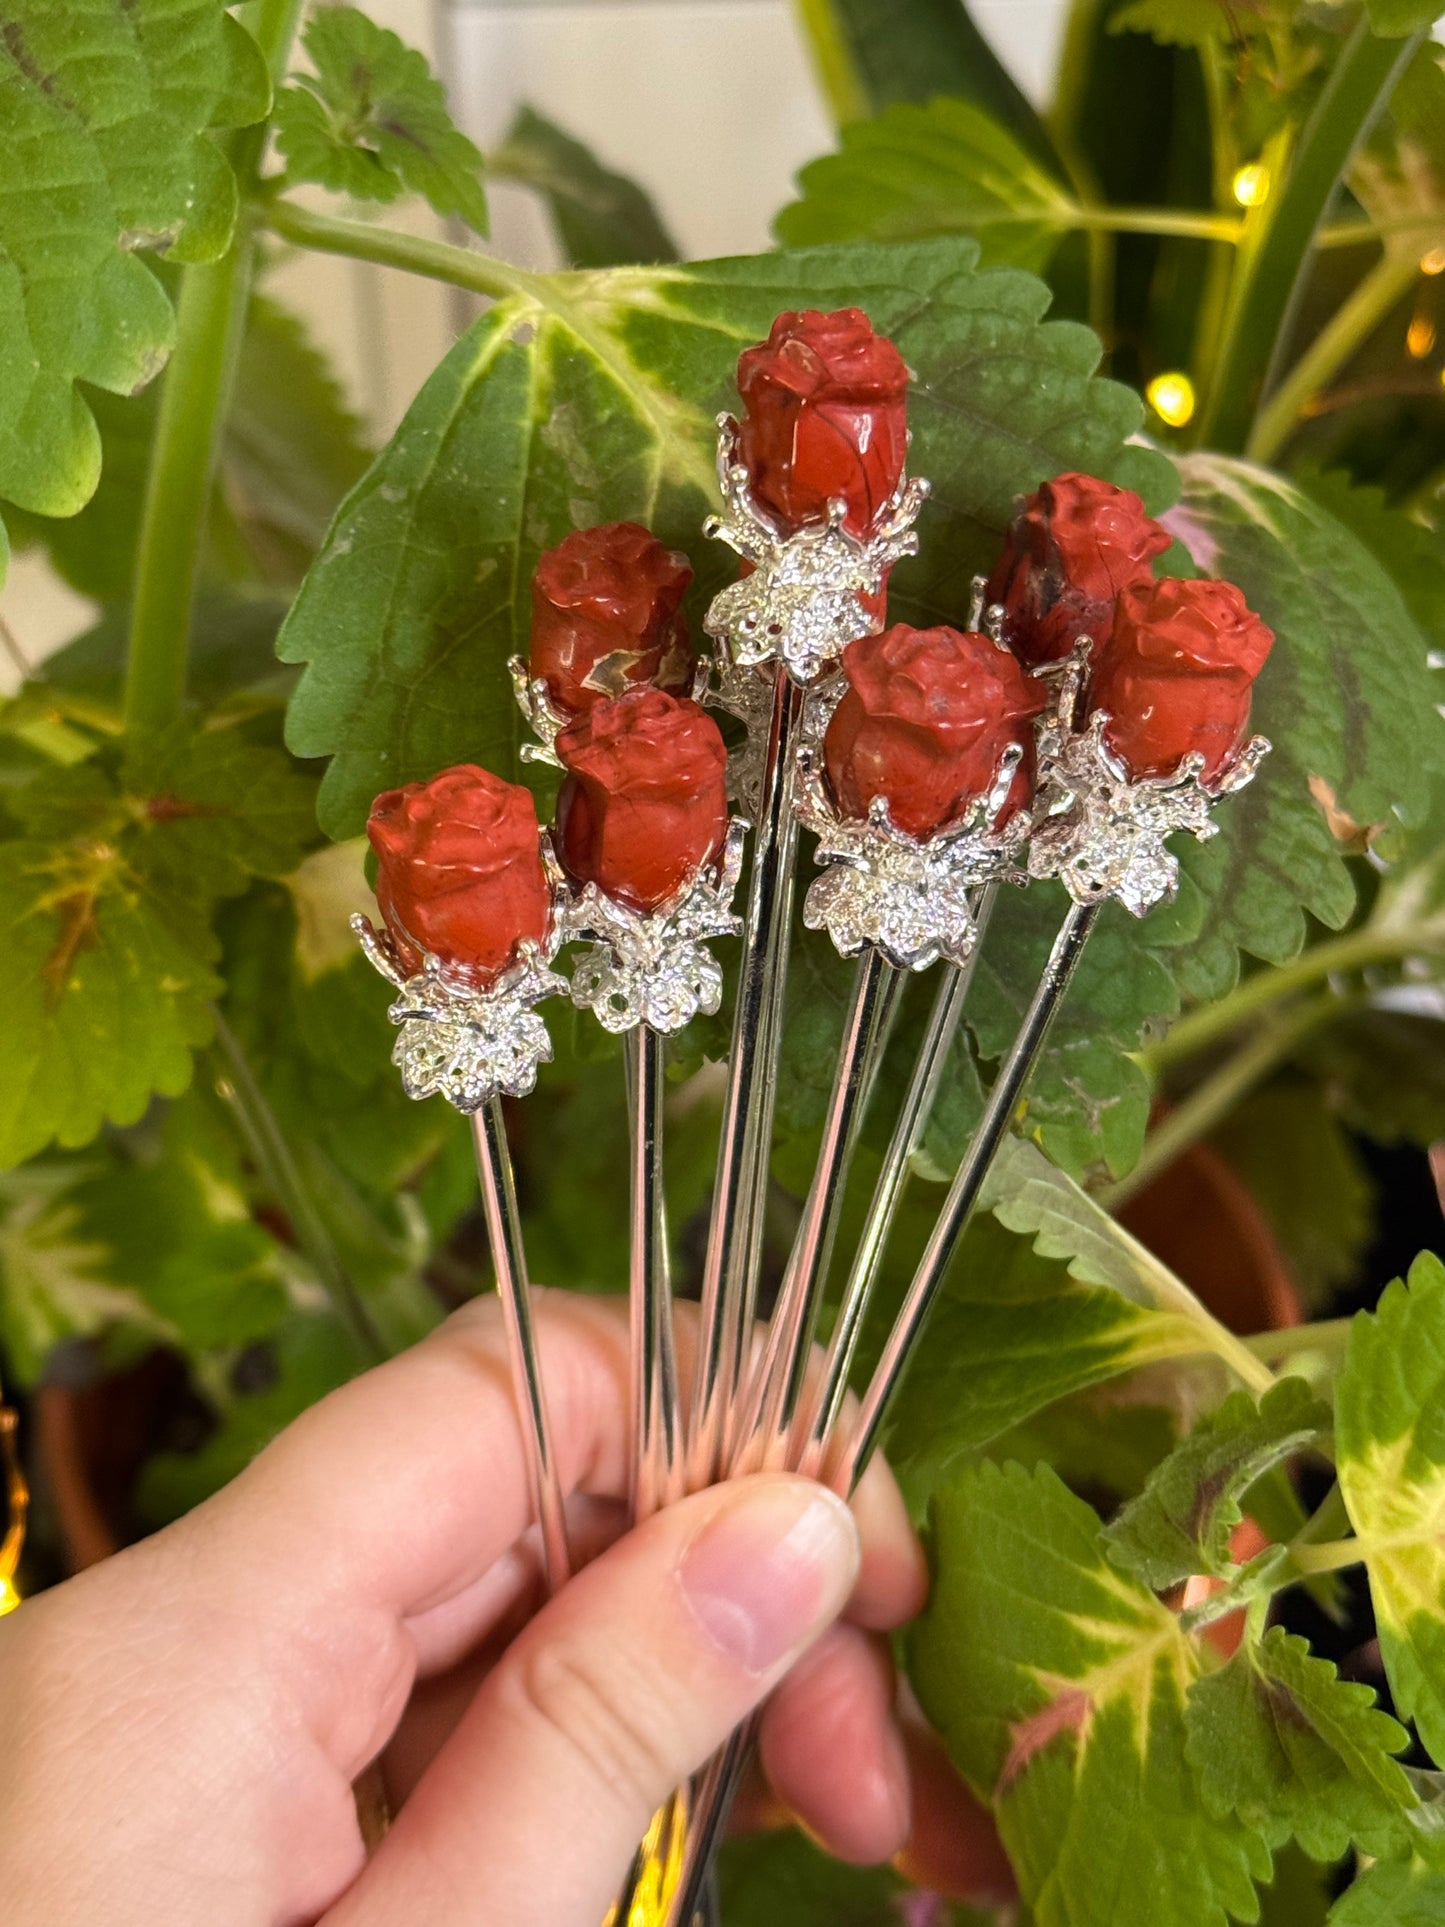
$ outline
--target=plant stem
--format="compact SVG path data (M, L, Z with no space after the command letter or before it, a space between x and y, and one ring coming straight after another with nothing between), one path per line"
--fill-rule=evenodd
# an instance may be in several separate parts
M224 422L250 291L252 248L248 218L242 214L243 228L222 260L186 269L177 308L177 342L165 380L148 473L135 573L124 703L126 734L140 737L164 728L178 716L184 698L191 613Z
M1301 1545L1319 1544L1329 1540L1337 1541L1350 1530L1350 1521L1341 1487L1337 1479L1319 1506L1296 1535L1290 1550ZM1347 1324L1352 1321L1339 1321Z
M1187 1149L1204 1137L1287 1056L1307 1033L1334 1018L1344 1006L1343 1001L1328 991L1286 1016L1264 1027L1165 1116L1148 1137L1136 1166L1127 1176L1100 1194L1099 1201L1112 1213L1143 1191Z
M1242 450L1291 318L1315 234L1349 159L1381 108L1422 36L1390 41L1376 36L1362 17L1342 51L1303 130L1286 174L1262 210L1257 241L1240 267L1214 379L1199 424L1199 444L1230 454Z
M1213 1044L1278 1001L1315 986L1331 976L1440 947L1441 937L1434 927L1368 924L1335 939L1312 947L1290 964L1258 972L1218 1002L1197 1009L1180 1018L1164 1037L1141 1054L1146 1067L1155 1074L1182 1061Z
M124 703L126 733L138 737L164 728L178 716L184 697L192 606L207 527L215 472L244 328L254 254L254 224L244 202L255 183L269 122L233 135L227 149L244 203L228 250L219 260L186 268L177 309L177 343L164 379L159 417L150 457L135 568ZM303 0L259 0L245 15L275 82L283 75Z
M1315 239L1315 247L1321 250L1363 245L1396 237L1418 236L1427 242L1433 238L1445 237L1445 207L1432 211L1375 222L1368 220L1350 220L1321 228Z
M1214 212L1086 205L1074 208L1068 224L1090 231L1116 232L1239 244L1245 232L1245 222L1238 217Z
M219 1011L213 1010L218 1049L226 1064L220 1092L232 1108L258 1168L288 1218L300 1246L364 1362L371 1364L383 1361L388 1353L337 1253L333 1241L313 1203L283 1132L262 1090L242 1044Z
M1304 1324L1252 1335L1242 1341L1257 1355L1269 1362L1316 1350L1336 1354L1343 1353L1354 1320L1346 1317L1330 1320Z
M415 236L381 226L315 213L281 197L265 204L260 211L261 219L274 233L298 246L392 267L498 299L520 294L550 308L557 305L546 279L508 265L473 249Z
M1271 463L1312 403L1402 298L1419 276L1420 268L1414 253L1388 252L1360 282L1259 411L1245 449L1249 458L1263 464Z
M868 116L871 107L840 25L835 7L827 0L793 0L798 31L810 55L817 84L837 129Z
M1365 1555L1359 1540L1350 1538L1313 1545L1301 1544L1297 1538L1290 1547L1292 1561L1301 1573L1311 1575L1340 1570L1362 1563Z

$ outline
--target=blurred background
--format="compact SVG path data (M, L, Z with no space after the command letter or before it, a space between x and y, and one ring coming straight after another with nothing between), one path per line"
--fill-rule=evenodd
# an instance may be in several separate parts
M704 258L766 249L771 217L788 201L797 168L834 145L834 134L812 79L791 0L375 0L368 11L426 54L447 84L455 117L485 152L501 143L521 106L532 105L593 148L599 159L646 186L684 257ZM419 386L475 309L468 295L378 268L312 254L276 260L268 285L306 321L378 442L390 434ZM15 689L23 662L35 663L92 624L97 608L57 579L39 548L15 556L0 598L0 692ZM1056 65L1067 0L973 0L972 15L1035 103L1045 101ZM493 251L526 267L551 268L559 264L540 198L520 186L496 181L489 188ZM412 200L385 210L386 221L422 232L444 231L425 204Z

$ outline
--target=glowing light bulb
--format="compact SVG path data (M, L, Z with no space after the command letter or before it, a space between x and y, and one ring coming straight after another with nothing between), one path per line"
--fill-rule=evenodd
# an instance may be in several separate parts
M1437 334L1436 323L1430 315L1416 314L1410 323L1407 333L1407 350L1412 358L1422 360L1428 357L1435 345Z
M1158 416L1170 427L1182 427L1192 418L1196 407L1196 398L1193 383L1187 375L1180 371L1170 371L1154 378L1146 388L1146 398Z
M1420 261L1420 272L1427 276L1437 276L1445 272L1445 247L1436 247L1427 252Z
M1264 163L1251 163L1240 168L1233 177L1232 193L1239 206L1250 208L1261 206L1268 197L1271 185L1270 171Z

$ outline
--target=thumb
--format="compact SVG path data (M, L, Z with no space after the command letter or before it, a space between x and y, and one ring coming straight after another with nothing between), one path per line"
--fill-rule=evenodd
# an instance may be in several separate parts
M418 1786L361 1879L327 1917L328 1927L382 1927L403 1918L425 1919L430 1927L474 1927L477 1920L504 1921L511 1927L571 1927L603 1920L654 1810L715 1751L845 1605L858 1569L858 1541L851 1515L841 1500L810 1480L765 1474L732 1482L681 1501L618 1542L565 1588L508 1649Z

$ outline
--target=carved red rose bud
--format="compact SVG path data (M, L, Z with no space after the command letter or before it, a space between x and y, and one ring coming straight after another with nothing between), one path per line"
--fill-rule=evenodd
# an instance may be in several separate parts
M833 714L824 737L824 762L834 801L844 816L863 819L875 797L886 797L894 826L923 841L959 820L974 801L991 789L1007 749L1020 744L1026 754L995 828L1029 800L1033 782L1032 721L1044 706L1045 692L1010 653L985 636L941 627L921 630L898 624L881 633L856 640L844 651L842 662L849 686Z
M1002 553L987 585L987 601L1003 605L1007 640L1022 660L1033 666L1067 657L1080 637L1088 634L1099 648L1111 630L1116 599L1124 588L1152 581L1152 560L1170 548L1171 536L1147 514L1138 494L1093 477L1071 473L1057 477L1020 501Z
M692 678L693 662L682 602L693 573L685 555L665 548L647 529L629 521L575 531L541 557L532 583L531 677L545 682L552 705L566 717L578 715L600 701L620 697L632 687L654 685L670 691L686 691Z
M551 924L551 894L541 857L536 807L529 792L473 765L446 768L431 780L384 793L374 802L366 831L379 860L377 896L383 918L408 974L421 970L424 950L486 983L515 962L521 941L545 942Z
M844 526L857 537L868 535L901 479L907 452L906 397L909 373L894 343L876 334L862 310L852 307L828 315L814 311L782 314L775 320L767 342L746 350L739 359L737 381L744 405L739 448L755 499L790 528L826 519L830 500L841 497L847 504Z
M1273 632L1249 608L1239 588L1220 580L1165 580L1127 589L1120 595L1112 633L1098 657L1090 689L1091 708L1109 712L1104 737L1135 778L1172 774L1186 755L1197 750L1204 756L1202 779L1210 782L1224 772L1244 742L1249 718L1252 685L1273 646Z
M655 690L639 690L614 701L600 702L557 737L555 748L567 774L558 800L557 839L562 864L578 883L595 883L603 894L647 913L655 909L720 855L727 831L726 750L716 724L697 703Z

